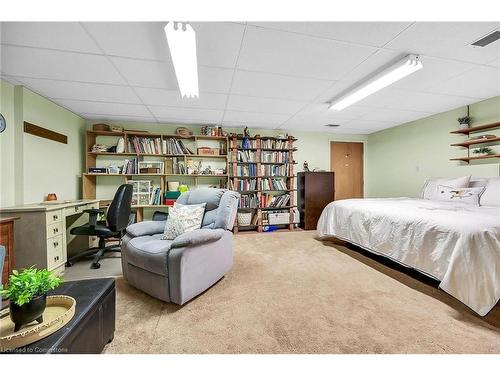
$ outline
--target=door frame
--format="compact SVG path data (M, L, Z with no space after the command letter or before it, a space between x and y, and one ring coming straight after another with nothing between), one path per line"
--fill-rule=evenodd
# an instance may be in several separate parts
M366 198L367 192L365 180L366 180L367 162L366 153L367 155L367 140L357 140L345 139L339 138L341 139L334 139L330 140L329 145L329 170L333 172L332 165L332 143L359 143L363 144L363 148L362 163L363 165L362 182L363 198Z

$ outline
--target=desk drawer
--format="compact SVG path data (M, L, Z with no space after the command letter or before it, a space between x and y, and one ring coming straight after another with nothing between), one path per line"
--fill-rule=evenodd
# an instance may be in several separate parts
M46 219L47 225L50 225L54 223L62 221L63 215L63 214L62 210L53 210L55 211L50 211L46 213Z
M63 241L63 235L58 235L60 236L53 237L47 240L47 268L50 270L63 262L64 262L63 251L64 244Z
M63 231L63 223L61 222L56 222L58 223L51 224L47 226L47 238L50 238L55 236L62 235Z

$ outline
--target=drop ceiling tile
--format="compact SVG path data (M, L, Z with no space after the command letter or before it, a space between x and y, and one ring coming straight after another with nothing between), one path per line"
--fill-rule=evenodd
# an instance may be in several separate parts
M198 66L199 80L199 87L200 91L205 92L221 93L225 94L230 92L231 84L232 79L234 71L232 69L218 68L214 67Z
M464 73L432 87L428 91L435 93L440 93L444 94L480 98L489 98L500 94L500 68L485 66L481 66Z
M199 65L215 66L219 67L234 68L236 64L245 26L240 24L223 22L193 22L192 26L196 33L197 43L197 56Z
M255 23L251 22L250 24L266 28L292 32L349 42L381 47L395 37L412 23L408 22L259 22Z
M253 112L259 112L283 114L294 114L307 104L307 102L286 100L260 97L254 97L238 95L230 95L226 110L231 110Z
M248 26L238 62L238 68L253 71L293 75L293 76L332 80L337 80L370 55L377 50L371 47L359 47L324 39Z
M318 95L329 87L333 83L330 81L319 80L304 78L300 78L273 74L242 71L235 71L231 92L233 94L284 99L302 101L308 101L312 100Z
M263 113L248 112L234 111L226 110L224 117L224 121L245 122L250 122L264 124L269 124L273 125L278 126L290 118L290 115Z
M57 81L45 79L24 78L22 77L18 79L26 87L46 97L56 99L70 99L94 101L110 102L134 104L141 104L140 100L129 86L106 85L91 83L84 83L68 81Z
M454 109L471 103L478 100L473 98L447 95L435 94L424 92L417 92L394 89L387 89L393 95L393 99L387 102L385 108L403 110L432 113L442 112Z
M171 90L177 90L178 88L175 72L171 63L152 61L140 60L125 58L112 57L111 59L117 68L126 79L130 85L137 86L159 88L163 88Z
M500 56L500 43L496 42L486 47L474 47L470 46L471 43L500 27L500 22L417 22L402 33L392 41L387 44L385 47L410 53L422 54L426 55L476 63L486 63Z
M182 108L174 107L158 106L150 105L148 107L154 115L159 121L163 121L163 119L182 119L216 123L220 123L222 119L223 114L222 110L205 109L191 108Z
M117 116L143 116L147 117L152 115L150 113L144 105L140 105L116 103L112 103L96 102L76 100L60 99L53 101L77 113L97 114L101 114Z
M218 109L224 109L227 98L227 95L201 92L199 98L195 99L182 98L179 91L161 89L145 88L135 88L135 90L146 105L159 105L175 107Z
M2 46L1 64L3 73L14 76L21 76L28 77L101 83L118 84L126 84L107 58L102 56L68 52L64 52L49 50L36 49L25 47Z
M329 109L330 104L324 103L312 103L302 110L296 116L308 117L312 119L317 119L323 122L324 124L342 120L349 120L359 118L373 110L373 108L359 105L353 105L348 107L341 111L338 111Z
M273 130L278 128L279 127L274 124L266 123L250 122L230 121L223 120L222 122L222 126L228 128L239 128L243 129L247 127L254 129L269 129Z
M130 122L143 123L141 122L149 123L153 123L157 122L156 119L151 116L147 117L148 116L123 116L111 115L93 114L84 113L80 114L83 118L90 120L99 121L114 121L122 123L123 122Z
M168 50L168 46L163 28L166 22L86 22L82 24L94 38L107 55L121 56L142 59L150 59L164 61L170 61L170 55Z
M365 120L367 123L372 122L386 122L391 125L401 124L419 119L426 117L430 115L430 113L411 111L392 109L379 108L373 110L357 119L355 120ZM368 126L362 126L365 128Z
M1 27L2 34L1 43L40 48L46 48L88 53L102 53L94 42L85 31L78 22L2 22Z

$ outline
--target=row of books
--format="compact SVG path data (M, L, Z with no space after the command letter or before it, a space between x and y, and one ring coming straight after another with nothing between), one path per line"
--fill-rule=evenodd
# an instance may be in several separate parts
M261 165L260 172L261 170L261 175L268 176L286 176L287 174L287 165Z
M257 176L257 165L255 164L250 164L246 165L238 165L236 169L237 169L237 176Z
M163 153L166 154L176 155L177 154L185 154L189 155L194 153L191 150L185 146L182 140L174 138L163 139Z
M153 188L150 199L150 205L161 205L163 200L163 195L160 187Z
M258 208L259 206L259 200L257 194L245 194L247 195L242 195L240 196L239 207L242 208Z
M290 199L290 195L288 194L279 195L267 194L262 194L260 201L260 207L263 208L275 208L286 207L289 203Z
M257 190L257 179L246 179L242 180L239 180L236 186L236 190L239 191L250 191ZM232 179L230 180L229 181L229 189L234 190L234 184Z
M179 161L178 158L173 158L172 157L171 162L167 162L166 169L166 173L181 174L185 174L187 173L186 168L184 161Z
M262 190L287 190L287 187L284 180L280 179L265 178L261 180Z
M287 140L267 139L262 139L261 142L261 148L283 149L287 149L288 147L288 142Z
M257 148L257 140L248 140L246 141L246 145L247 146L243 147L243 141L238 141L237 147L240 148Z
M278 151L276 152L262 151L261 156L261 162L271 162L288 163L289 161L289 154L288 152L284 152Z
M240 151L242 150L238 150L237 155L237 161L240 162L256 162L257 160L257 156L255 151L246 150Z
M162 154L162 145L161 138L153 138L137 137L135 136L128 139L128 148L129 152L135 153L156 154Z
M126 159L125 158L124 163L121 169L121 174L136 174L139 172L138 165L138 160L139 159L135 158L130 160Z

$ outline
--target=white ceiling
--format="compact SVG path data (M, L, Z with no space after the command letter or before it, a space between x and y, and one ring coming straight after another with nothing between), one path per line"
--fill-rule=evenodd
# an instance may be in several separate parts
M500 40L484 48L472 48L470 43L500 27L500 23L348 22L191 23L197 34L200 93L200 99L181 99L163 30L164 22L45 23L25 22L5 23L1 24L1 77L15 84L21 84L88 119L188 124L220 124L227 126L366 134L492 97L500 94ZM360 80L410 53L421 54L424 69L340 112L329 111L327 103ZM341 124L340 128L324 128L329 123Z

